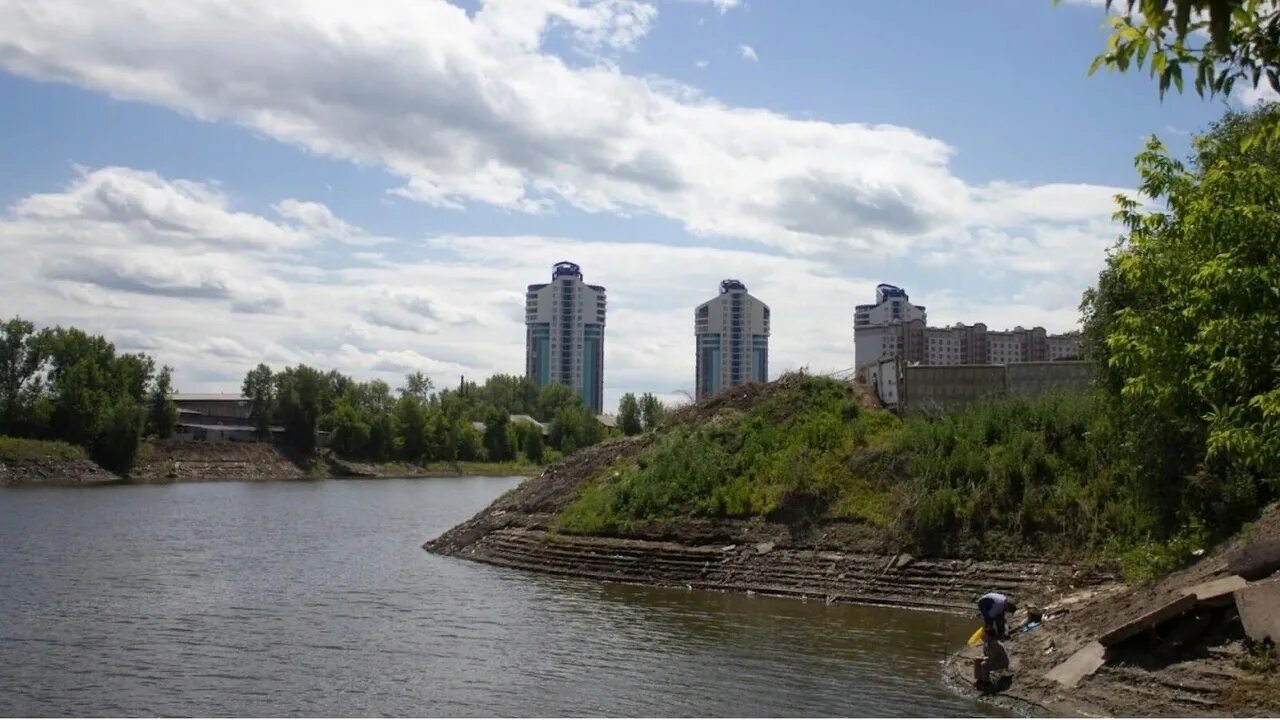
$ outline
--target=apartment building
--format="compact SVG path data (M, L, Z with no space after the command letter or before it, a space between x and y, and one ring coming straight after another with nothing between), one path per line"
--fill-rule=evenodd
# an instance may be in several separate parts
M562 260L554 265L550 283L529 284L526 295L526 373L542 387L552 383L560 383L578 391L588 408L598 415L603 412L604 335L606 312L606 289L602 286L585 284L579 265Z
M856 371L860 373L884 359L900 357L909 363L924 365L976 365L1076 359L1079 353L1079 334L1075 332L1051 336L1041 327L991 331L984 322L970 325L958 323L950 327L928 327L925 307L910 304L906 291L894 285L878 285L876 304L856 306L854 327Z
M696 400L712 396L727 388L749 382L765 382L768 377L768 341L770 330L770 309L766 304L749 294L745 285L738 280L726 279L720 283L718 296L695 308L695 348Z

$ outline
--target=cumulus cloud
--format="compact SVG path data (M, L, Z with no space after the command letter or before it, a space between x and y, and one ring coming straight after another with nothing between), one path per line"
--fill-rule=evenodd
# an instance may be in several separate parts
M759 58L754 48L749 45L743 44L739 44L739 52L742 59L752 62L757 62Z
M852 273L824 256L781 253L777 250L667 245L623 239L590 241L540 236L432 236L421 241L421 257L321 269L269 242L240 240L234 253L223 251L217 231L229 218L272 239L286 231L302 233L312 243L330 242L353 226L327 210L281 200L273 209L291 225L233 208L215 186L150 175L137 193L184 191L191 204L184 213L167 209L168 224L199 240L186 249L172 247L168 234L157 238L155 212L102 213L97 205L75 202L101 170L82 170L64 191L29 195L0 218L0 263L7 292L23 301L18 311L43 324L73 324L108 335L124 349L145 351L177 369L179 388L234 391L248 368L261 361L276 365L306 363L396 383L406 371L423 370L450 384L459 375L480 378L495 372L521 373L524 361L523 288L548 276L550 262L564 258L580 262L589 281L609 287L605 400L611 407L624 391L655 391L674 396L693 387L692 309L715 294L719 279L737 277L774 309L770 364L775 373L804 366L819 372L846 369L852 360L851 307L873 296L877 264L864 262L866 274ZM934 264L973 273L1008 272L1012 296L1005 302L969 299L946 288L913 287L913 299L929 303L932 320L1041 325L1061 331L1074 324L1071 296L1083 289L1100 262L1108 227L1101 219L1097 228L1058 223L1021 231L1009 228L972 231L959 242L934 246ZM895 205L882 196L871 195L890 219ZM148 207L126 194L116 199L122 207ZM1027 212L1016 203L1001 211L1014 220ZM141 172L117 167L108 172L131 178ZM38 207L63 210L32 213Z
M903 127L797 119L774 111L731 106L665 79L630 75L606 57L570 64L549 49L549 39L561 36L588 52L629 49L648 33L657 15L651 4L634 0L489 0L473 13L440 0L387 0L375 4L201 0L172 4L125 0L108 4L52 0L0 5L0 67L28 77L64 82L210 119L229 121L324 155L381 165L403 180L398 194L449 209L483 204L537 214L565 204L590 212L651 212L674 220L695 236L741 238L799 253L837 252L882 245L904 248L960 226L985 223L1002 187L970 187L950 172L948 144ZM360 239L302 201L283 201L276 209L291 223L274 243L286 244L324 235L346 242ZM1047 208L1079 207L1049 186L1039 190ZM151 230L159 236L170 230L163 223ZM1092 206L1073 219L1092 218ZM240 234L260 238L252 227Z

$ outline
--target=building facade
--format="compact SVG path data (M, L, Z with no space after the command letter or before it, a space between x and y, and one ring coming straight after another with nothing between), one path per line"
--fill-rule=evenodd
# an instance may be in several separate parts
M577 390L589 409L598 414L603 410L604 335L606 312L606 289L601 286L585 284L580 266L563 260L553 267L551 282L529 285L526 296L526 373L542 387L552 383L559 383Z
M991 331L983 322L970 325L958 323L950 327L928 327L924 306L910 305L906 292L900 288L883 284L877 287L877 303L857 306L854 325L855 347L855 368L860 376L865 376L868 369L887 359L900 358L908 364L932 366L943 365L980 365L1078 359L1080 334L1074 332L1051 336L1041 327L1027 329L1020 326L1010 330Z
M768 377L768 339L770 332L770 310L767 305L749 294L744 284L737 280L727 279L721 282L718 296L695 309L695 380L697 401L712 396L727 388L749 382L766 382Z

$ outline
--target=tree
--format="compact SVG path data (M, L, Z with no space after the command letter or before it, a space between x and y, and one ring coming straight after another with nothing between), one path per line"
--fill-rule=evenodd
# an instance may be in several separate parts
M434 386L429 377L420 371L416 371L406 376L405 381L405 385L398 390L403 395L410 395L425 403L429 398Z
M1163 508L1167 525L1203 520L1211 529L1230 531L1277 493L1276 478L1280 476L1280 311L1280 146L1244 147L1243 139L1280 119L1280 108L1271 107L1245 114L1230 114L1195 141L1195 154L1189 166L1171 158L1154 137L1137 160L1141 192L1159 205L1153 210L1121 197L1117 215L1128 231L1109 258L1096 288L1083 299L1086 349L1099 367L1101 385L1111 392L1119 426L1125 428L1137 479L1149 498Z
M45 360L46 348L32 323L16 317L0 325L0 433L17 434L23 426L30 424L32 406L41 389L39 371Z
M534 417L543 422L551 422L560 411L564 409L584 406L583 401L576 391L565 385L553 382L540 389L538 401L538 412Z
M519 440L519 445L526 461L537 464L543 462L544 446L541 427L525 421L521 421L513 424L516 431L516 436Z
M567 455L577 450L600 442L603 437L603 427L580 402L576 407L570 407L560 410L552 421L549 433L549 443Z
M636 435L642 431L641 407L633 393L627 392L621 398L618 413L618 426L626 436Z
M122 475L127 474L134 465L140 445L147 414L143 407L130 397L122 396L107 408L101 419L90 447L93 459L105 468Z
M172 387L171 376L173 369L165 365L153 380L148 402L147 432L156 437L164 439L170 437L178 420L178 408L172 398Z
M343 398L334 403L334 409L325 417L325 422L331 433L328 444L330 448L342 456L354 458L366 458L371 432L370 427L358 409Z
M271 423L276 411L276 386L271 369L265 364L260 363L257 367L248 372L242 385L242 395L248 399L251 420L260 438L266 438L269 432Z
M1107 10L1123 7L1124 14L1111 17L1112 33L1108 39L1106 51L1095 58L1089 72L1105 67L1124 72L1132 65L1137 68L1147 66L1152 77L1156 78L1161 98L1171 86L1182 93L1184 85L1183 71L1193 71L1195 91L1201 96L1230 95L1237 82L1245 82L1256 88L1264 78L1273 91L1280 92L1280 5L1269 0L1106 0ZM1251 144L1258 139L1280 140L1280 123L1255 125L1255 131L1241 141Z
M394 443L400 457L411 462L422 462L425 455L428 425L427 408L418 395L406 392L396 401L394 408L393 425L395 439Z
M651 431L657 428L664 422L667 410L664 403L651 393L644 393L640 400L640 407L644 430Z
M305 365L299 365L284 370L275 376L277 405L280 418L284 426L286 443L297 453L308 456L314 453L316 446L316 436L319 418L325 414L329 402L330 378L316 369Z
M494 407L486 414L483 442L489 460L495 462L509 461L515 458L516 448L512 435L508 414L500 408Z

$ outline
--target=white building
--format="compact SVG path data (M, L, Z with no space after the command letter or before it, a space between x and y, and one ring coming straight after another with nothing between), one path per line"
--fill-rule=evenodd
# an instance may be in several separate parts
M526 296L526 373L542 387L554 382L568 386L579 392L588 408L599 415L603 408L604 333L606 312L606 288L585 284L579 265L562 261L554 266L550 283L529 285Z
M883 360L899 357L912 364L935 365L1005 364L1021 362L1077 359L1079 351L1079 334L1075 332L1049 336L1042 327L1027 329L1020 326L1012 330L990 331L984 323L969 325L958 323L950 327L927 327L924 307L910 304L906 292L895 286L883 284L877 287L877 302L872 305L860 305L856 308L854 328L855 344L855 369L865 380L871 368Z
M856 306L854 326L855 346L855 366L857 370L876 364L882 359L896 356L901 351L903 343L902 323L918 320L923 324L926 320L926 307L911 304L905 290L889 284L879 284L876 289L876 303Z
M770 310L767 305L749 294L744 284L728 278L720 283L719 296L698 306L695 311L696 400L715 395L726 388L749 382L766 382L768 375L768 339L770 331Z

